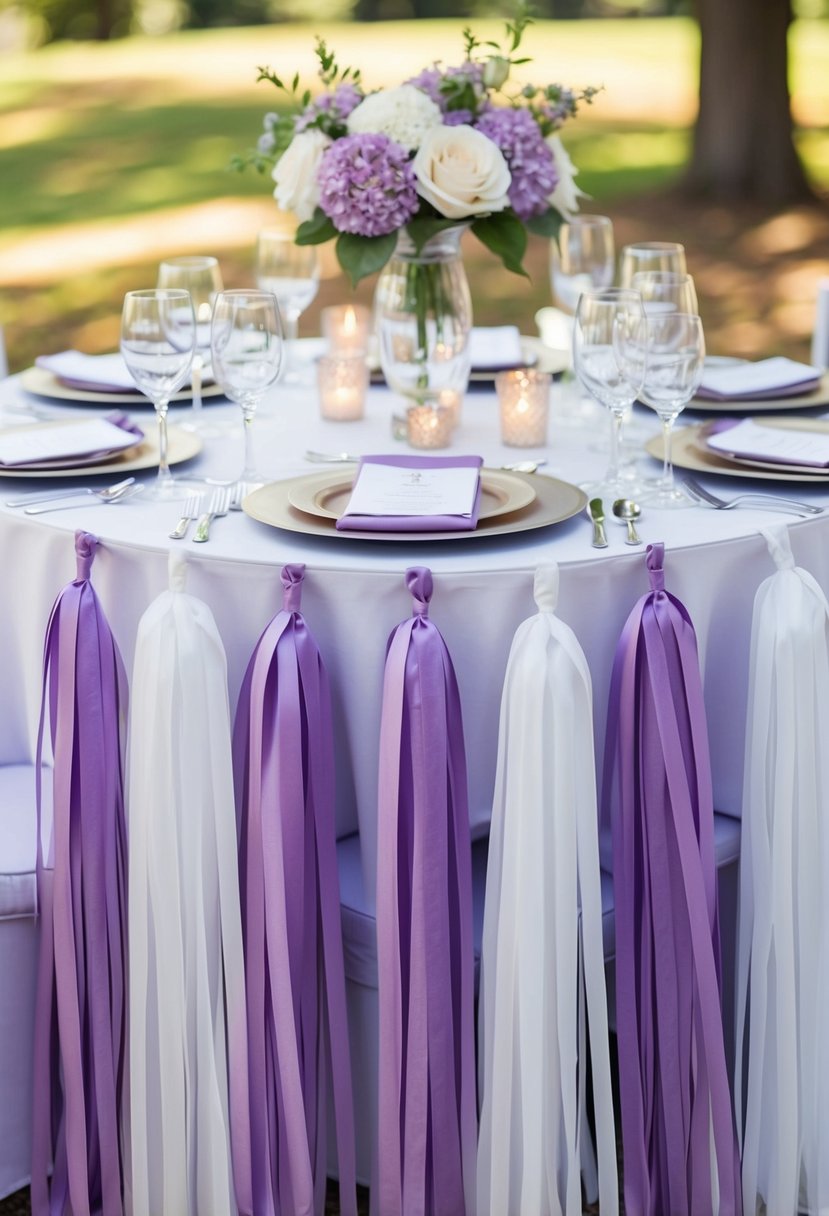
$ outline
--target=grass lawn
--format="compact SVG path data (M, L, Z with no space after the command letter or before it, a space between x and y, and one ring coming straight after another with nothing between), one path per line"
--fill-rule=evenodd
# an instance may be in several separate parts
M288 75L297 70L313 85L313 26L298 25L135 38L111 45L65 44L0 58L0 310L13 370L28 364L36 352L75 344L94 351L115 345L123 291L152 284L159 258L181 252L211 252L220 257L227 286L250 283L254 233L276 216L267 178L228 171L230 156L255 144L264 111L276 107L276 90L254 80L260 63ZM698 35L693 21L676 19L659 21L541 22L526 35L535 80L604 85L604 91L564 135L595 210L613 216L619 243L635 238L683 239L705 298L726 297L723 285L709 293L717 263L735 253L727 216L688 208L665 191L678 181L688 149L695 104ZM771 286L766 258L786 255L780 297L770 301L766 327L753 325L758 297L747 288L738 346L762 349L778 331L787 350L803 351L816 278L829 269L819 208L768 233L768 216L730 217L743 244L749 228L762 234L740 254L744 271ZM327 26L324 33L343 61L360 67L368 87L397 82L436 58L451 62L461 58L460 22L436 22ZM800 22L791 35L792 84L801 151L818 188L829 194L829 22ZM472 241L467 256L477 317L482 323L512 318L531 332L533 311L548 300L545 243L534 239L528 257L529 285L504 274ZM318 307L350 293L325 247L321 295L303 321L303 332L314 332ZM475 23L481 37L498 36L500 23ZM364 284L359 295L370 298L372 284Z

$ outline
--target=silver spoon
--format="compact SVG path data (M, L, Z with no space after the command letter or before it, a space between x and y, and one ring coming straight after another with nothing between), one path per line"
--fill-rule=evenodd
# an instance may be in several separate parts
M83 495L90 495L98 497L103 501L116 499L121 496L126 488L132 485L135 481L135 477L129 477L107 488L96 489L92 487L70 487L66 489L43 492L37 491L14 498L5 500L5 506L21 506L32 505L42 502L55 501L72 496Z
M642 513L642 509L636 502L626 499L619 499L613 502L612 512L617 521L626 524L627 528L626 543L630 545L638 545L642 543L641 539L635 529L635 521L639 519Z

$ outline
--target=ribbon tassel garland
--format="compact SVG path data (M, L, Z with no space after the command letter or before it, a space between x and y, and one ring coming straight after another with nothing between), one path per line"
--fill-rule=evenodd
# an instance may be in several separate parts
M247 998L253 1203L254 1216L322 1216L326 1183L326 1058L329 1054L337 1133L341 1213L356 1216L354 1125L334 817L334 765L330 697L326 672L315 642L300 611L304 565L283 568L284 606L260 636L243 681L234 733Z
M372 1188L372 1211L381 1216L475 1216L476 1106L474 1060L471 852L466 775L460 700L454 672L443 638L427 616L433 581L428 568L408 569L405 582L413 598L413 617L397 627L389 639L384 676L379 769L377 913L380 1042L379 1068L378 1184Z
M764 531L777 571L758 588L753 614L745 760L738 951L736 1108L743 1141L743 1190L747 1212L820 1214L829 1211L829 1041L826 1022L829 994L829 827L826 822L829 776L829 603L813 577L794 563L785 525Z
M554 613L558 595L559 567L547 566L536 570L535 597L539 612L519 626L511 647L502 696L494 802L488 855L480 1007L480 1072L483 1096L478 1154L477 1216L530 1213L534 1216L577 1216L582 1210L582 1157L586 1162L585 1185L589 1199L595 1200L595 1167L586 1120L586 1013L588 1009L602 1214L613 1216L619 1208L604 969L591 681L586 659L572 631Z
M170 589L152 602L139 623L134 665L128 758L129 895L129 1125L131 1216L233 1216L251 1212L245 1000L230 729L225 653L208 606L184 592L186 566L181 556L170 554Z
M626 1210L641 1216L740 1215L740 1178L724 1048L719 985L719 937L713 833L713 803L705 717L695 635L689 615L680 602L664 590L663 544L648 546L647 562L652 591L637 603L624 628L615 657L611 686L603 791L603 816L612 818L617 957L616 970L618 1043Z
M75 538L78 577L59 594L50 617L45 641L43 698L37 749L37 771L40 775L45 724L48 718L54 762L53 857L42 855L40 776L37 791L37 875L41 925L34 1035L34 1079L31 1201L34 1216L90 1216L90 1212L119 1216L123 1211L123 1174L119 1130L125 1050L125 961L126 865L121 736L126 684L120 655L89 577L98 540L79 530Z

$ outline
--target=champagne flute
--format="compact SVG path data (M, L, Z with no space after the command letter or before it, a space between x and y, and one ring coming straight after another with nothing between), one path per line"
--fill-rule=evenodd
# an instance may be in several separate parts
M158 288L183 289L189 291L195 313L196 323L196 349L193 361L192 376L192 408L197 411L202 408L202 395L203 371L210 347L210 326L213 304L218 293L224 289L218 260L214 257L195 255L166 259L159 264L157 283Z
M614 238L612 222L608 217L595 215L580 215L563 224L556 239L550 241L550 276L553 295L559 307L571 315L575 313L579 297L583 291L609 288L613 281L615 262Z
M672 508L693 505L690 499L674 485L672 454L672 433L676 418L696 392L702 378L706 347L700 316L675 312L649 316L647 324L646 370L640 400L658 413L663 429L663 474L654 492L644 498L657 507Z
M610 462L603 481L590 489L594 492L615 499L629 496L634 487L619 469L623 420L640 393L644 377L647 325L641 296L631 289L611 289L582 293L578 303L574 324L573 347L574 367L579 382L589 394L610 412Z
M167 412L171 396L186 380L191 368L196 342L195 314L189 292L179 289L150 289L127 292L122 311L120 349L126 365L140 391L152 401L158 419L159 439L159 463L156 481L145 497L157 500L166 500L179 497L187 483L175 480L170 473L168 455Z
M296 245L293 233L282 229L260 231L257 239L256 258L256 277L258 289L274 294L285 323L285 366L283 381L297 384L302 379L294 368L299 317L317 295L319 284L319 267L316 246Z
M631 287L642 295L645 311L648 316L673 312L692 314L698 314L698 303L694 280L689 274L666 271L640 271L633 276Z
M642 242L626 245L621 252L619 281L622 288L631 287L634 274L645 271L665 271L681 274L687 273L684 245L673 242Z
M254 458L252 424L261 399L278 378L283 354L283 331L277 300L271 292L233 290L220 293L214 305L211 332L211 351L214 376L229 399L240 405L244 422L244 466L237 483L239 491L234 500L239 505L244 494L262 484L263 478L257 473Z

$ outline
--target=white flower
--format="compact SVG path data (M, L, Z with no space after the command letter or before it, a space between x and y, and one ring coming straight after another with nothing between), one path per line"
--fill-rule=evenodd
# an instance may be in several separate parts
M507 192L512 180L502 151L486 136L466 124L452 127L440 126L427 134L413 161L418 193L447 218L462 218L472 215L503 210L509 203Z
M576 185L574 178L578 171L557 134L551 134L546 139L546 143L552 153L559 177L558 182L549 200L551 205L558 210L565 220L570 219L579 209L579 198L590 197Z
M319 191L317 183L317 173L322 156L332 140L319 129L313 128L296 135L273 169L272 176L276 184L274 196L280 209L294 212L300 221L310 219L319 200Z
M376 133L383 134L409 151L419 147L425 134L433 128L442 124L442 115L439 107L421 90L411 85L403 85L396 88L379 91L368 96L352 111L347 120L349 134Z

